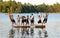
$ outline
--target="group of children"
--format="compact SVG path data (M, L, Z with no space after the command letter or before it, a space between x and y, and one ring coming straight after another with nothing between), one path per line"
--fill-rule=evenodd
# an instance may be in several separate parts
M33 25L35 21L34 22L34 17L32 13L30 17L30 19L28 15L26 16L21 16L21 18L18 14L17 20L17 24L18 22L20 26L20 19L22 19L21 23L23 26L25 22L27 26L27 23L28 25L30 20L30 24ZM42 16L38 15L38 20L37 18L38 22L37 20L38 24L40 23L47 23L48 15L47 13L44 17L43 15L44 18L43 22L41 21L41 17ZM12 23L12 24L16 24L16 22L13 16L14 15L9 14L9 17Z
M43 15L44 20L42 21L41 17L43 16L38 15L38 25L40 23L44 24L47 23L48 15L47 13L44 17Z
M26 23L26 25L29 25L30 22L30 25L34 25L34 23L35 21L34 21L34 17L32 13L30 17L27 15L27 16L19 16L19 15L17 16L17 22L19 25L24 25ZM47 19L48 19L48 14L45 14L45 16L43 16L44 18L43 23L41 18L42 16L41 15L38 15L38 19L37 19L38 21L37 22L38 22L38 24L41 23L43 24L44 23L44 24L47 23ZM12 23L12 27L13 27L13 24L16 24L16 22L12 14L9 14L9 17ZM24 28L24 29L22 29L22 35L26 32L29 35L29 29L26 29ZM34 28L31 28L30 32L31 31L31 35L33 35L34 32ZM18 32L19 32L19 29L18 29ZM22 19L21 21L20 19ZM29 21L31 21L29 22ZM20 23L21 22L21 24Z

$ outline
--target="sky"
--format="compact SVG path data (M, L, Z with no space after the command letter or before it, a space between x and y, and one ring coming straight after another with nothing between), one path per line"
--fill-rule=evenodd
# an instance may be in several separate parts
M37 5L45 3L45 4L52 5L55 3L58 3L56 2L60 3L60 0L15 0L16 2L20 2L24 4L25 3L29 3L33 5ZM8 0L2 0L5 1L10 1Z

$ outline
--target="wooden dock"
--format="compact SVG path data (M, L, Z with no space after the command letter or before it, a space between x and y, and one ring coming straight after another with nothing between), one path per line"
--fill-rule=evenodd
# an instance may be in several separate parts
M35 28L45 28L45 25L41 26L35 26Z
M14 26L14 28L30 28L32 26ZM45 28L45 25L38 25L40 26L35 26L35 28Z
M30 28L30 26L14 26L14 28Z

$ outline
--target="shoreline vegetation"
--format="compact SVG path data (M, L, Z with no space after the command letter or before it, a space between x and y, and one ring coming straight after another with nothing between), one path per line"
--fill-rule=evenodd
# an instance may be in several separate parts
M60 4L58 2L52 5L46 5L45 3L37 5L33 5L29 3L27 5L26 3L22 4L21 2L16 2L15 0L13 1L9 0L11 1L0 1L0 13L8 13L10 10L10 13L40 13L38 12L43 13L60 13Z

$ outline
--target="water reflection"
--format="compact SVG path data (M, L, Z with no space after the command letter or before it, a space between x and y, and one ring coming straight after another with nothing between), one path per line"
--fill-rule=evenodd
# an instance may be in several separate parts
M60 14L49 14L48 21L47 26L46 24L47 36L45 33L44 37L45 38L60 38ZM2 14L0 14L0 38L8 38L8 31L9 33L9 38L17 38L21 38L22 36L21 32L18 31L17 33L17 30L14 30L14 34L11 33L11 23L9 18L8 15ZM29 38L33 38L31 37L37 38L42 38L44 36L41 37L41 33L43 36L44 33L43 34L41 32L40 36L38 31L40 30L36 29L34 31L33 37L30 33L29 31L29 35L27 35L24 37L26 38L26 37ZM17 17L16 13L15 15L14 13L15 19ZM37 15L35 14L33 15L37 17ZM22 14L21 15L21 16L24 15L26 14ZM35 18L35 20L38 20L36 18ZM27 14L27 15L31 15L29 14ZM2 17L3 17L3 18L2 19ZM10 30L10 31L9 32L9 30ZM37 32L37 33L36 34L36 32ZM12 36L13 34L13 37ZM36 22L36 21L35 21L35 22ZM28 36L28 37L27 37L27 36Z
M12 28L9 32L9 38L14 38L14 34L15 32Z
M48 34L47 31L45 29L38 30L38 32L35 33L34 31L36 31L33 29L34 30L32 33L32 29L30 29L30 33L29 33L29 29L24 29L22 28L21 30L19 30L19 34L18 31L17 31L18 29L15 29L15 30L12 29L9 31L9 38L47 38L48 37ZM20 31L22 31L20 32ZM35 36L35 35L37 35ZM37 30L37 29L36 30Z

